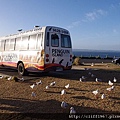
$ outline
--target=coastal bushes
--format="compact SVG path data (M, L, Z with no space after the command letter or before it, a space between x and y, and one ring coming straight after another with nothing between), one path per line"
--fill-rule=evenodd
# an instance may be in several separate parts
M98 54L98 56L87 56L89 57L82 56L78 58L83 59L108 59L112 60L114 58L106 56L105 58L101 58ZM75 59L75 58L79 57L74 55L73 58L73 62Z
M73 60L72 64L73 62L73 65L84 65L81 63L81 59L97 59L95 60L100 59L98 60L102 59L105 60L103 59L108 60L112 60L114 58L106 56L105 58L101 58L98 54L98 56L92 56L86 57L80 56L82 57L76 56L74 54L73 58L72 62Z
M80 59L80 57L74 57L73 61L73 65L80 65L81 64Z

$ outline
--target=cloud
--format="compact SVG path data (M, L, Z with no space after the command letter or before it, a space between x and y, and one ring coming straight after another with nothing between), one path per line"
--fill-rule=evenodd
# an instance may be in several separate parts
M113 33L115 34L119 34L119 32L115 29L113 29Z
M113 10L118 8L118 10L120 6L120 2L118 3L112 4L110 5L110 9L114 9Z
M80 21L75 21L71 23L72 24L67 27L68 28L72 28L76 26L80 26L78 25L82 22Z
M86 13L83 18L83 19L76 21L72 22L71 25L67 26L68 29L70 29L78 26L83 23L96 20L97 19L102 16L106 15L107 13L108 12L100 9L96 10L95 10L91 12Z
M115 29L113 29L113 32L116 33L118 31Z
M106 11L99 9L100 10L95 10L91 12L85 14L86 19L89 21L93 21L97 19L102 16L107 14L107 11Z

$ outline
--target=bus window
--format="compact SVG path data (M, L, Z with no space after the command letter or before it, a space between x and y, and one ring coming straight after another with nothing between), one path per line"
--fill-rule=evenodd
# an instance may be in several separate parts
M10 39L10 50L14 50L15 40L16 39Z
M20 50L21 44L21 37L17 37L19 38L16 38L16 43L15 50Z
M28 48L28 38L30 37L26 36L24 37L22 37L21 48L21 50L27 50Z
M29 50L35 50L36 48L36 35L31 35L29 41Z
M49 46L49 32L47 32L47 37L46 46Z
M42 38L43 34L42 36L43 33L39 34L38 33L37 40L37 44L36 49L40 50L40 49L42 42Z
M10 44L9 43L9 39L7 39L5 45L5 51L8 51L9 49Z
M57 34L52 34L51 37L51 46L54 47L58 47L59 45L59 38Z
M1 40L3 41L0 41L1 45L0 43L0 51L4 51L4 46L5 40Z
M61 38L61 47L70 48L71 48L71 41L70 36L66 35L63 35L62 33Z

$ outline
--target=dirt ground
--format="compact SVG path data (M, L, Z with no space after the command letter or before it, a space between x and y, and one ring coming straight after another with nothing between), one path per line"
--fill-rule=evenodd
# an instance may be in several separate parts
M80 66L74 66L73 65L72 70L63 72L51 72L48 74L43 74L34 78L35 75L30 74L29 79L26 77L24 81L15 82L14 80L0 79L0 113L53 113L70 113L70 107L74 107L76 113L120 113L120 66L112 64L113 63L101 62L97 62L92 66L91 67L91 63L87 62ZM107 84L110 79L113 83L114 89L110 91L105 90L111 86ZM36 85L33 89L29 86L41 80L43 84ZM61 108L61 102L64 101L67 103L67 107L65 109ZM97 97L91 92L97 90L98 88L98 92ZM61 95L61 91L64 89L66 91L66 95ZM57 83L53 86L49 86L50 83L55 81ZM85 78L81 82L78 80L84 76ZM105 94L105 98L101 99L101 94ZM113 82L113 81L114 76L117 80L117 82ZM68 89L64 87L68 84L70 85ZM36 96L31 96L32 92L34 92ZM97 82L95 80L97 78L101 80ZM48 88L50 89L46 89L46 85L50 87ZM91 74L95 75L92 78ZM2 116L4 119L4 114L3 116Z

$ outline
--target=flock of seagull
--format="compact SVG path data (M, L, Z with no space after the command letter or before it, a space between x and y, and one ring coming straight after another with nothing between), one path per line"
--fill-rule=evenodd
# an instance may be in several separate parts
M108 84L108 85L112 87L106 88L106 90L110 92L110 91L114 90L115 86L114 88L114 83L118 82L116 81L118 80L114 77L113 81L112 83L109 79ZM68 84L63 87L66 88L61 91L61 96L65 96L66 93L66 89L69 89L70 85L71 84ZM43 84L42 83L41 79L40 81L35 83L31 85L30 86L31 89L35 89L33 88L37 85ZM61 106L64 110L65 109L68 107L68 104L64 101L61 102ZM55 80L54 82L52 82L48 85L44 88L46 89L48 89L52 86L55 86L56 84ZM98 97L99 90L98 89L93 91L92 90L92 94L94 94L97 99ZM75 114L76 113L76 109L75 111L74 107L71 106L70 109L70 114ZM79 78L80 83L81 82L85 82L83 81L88 77L83 76ZM14 78L15 80L20 81L24 81L24 78L19 78L15 77L17 78L14 77ZM8 79L6 80L13 80L13 77L12 76L10 76L6 78ZM97 78L96 76L95 81L97 82L101 82L102 80ZM95 77L95 75L90 72L88 73L91 77ZM32 91L31 96L34 97L36 96L35 92ZM101 99L104 99L105 98L105 94L104 93L101 95ZM0 78L1 79L3 79L5 77L1 75Z
M0 75L0 79L7 79L8 81L12 80L19 81L24 81L24 78L13 77L11 76L7 77L9 76L6 77L2 75ZM61 96L63 96L67 93L66 92L65 89L67 89L70 87L70 84L69 84L65 85L65 87L66 88L61 91ZM40 81L35 83L31 85L30 86L31 89L35 89L33 88L37 85L43 84L42 83L41 79ZM52 86L55 86L56 84L55 80L54 82L52 82L48 85L44 88L46 89L48 89ZM68 105L67 104L66 102L62 101L61 103L61 107L64 109L66 109ZM70 114L75 114L76 112L74 108L75 107L70 107ZM34 97L36 96L35 92L32 91L31 96Z
M61 91L61 96L65 96L66 92L66 90L65 89L68 89L70 86L70 84L68 84L64 86L66 88L64 89ZM40 81L35 83L31 85L30 86L31 90L32 89L37 85L43 84L42 83L41 79ZM64 101L61 102L61 106L64 110L65 109L68 107L68 104ZM55 80L54 82L52 82L48 85L44 88L46 89L48 89L52 86L55 86L56 84ZM70 107L70 114L75 114L76 112L74 108L75 107ZM36 96L35 92L32 92L31 96L34 97Z
M108 80L108 85L112 87L106 88L106 90L110 92L110 91L114 90L115 86L114 85L115 82L116 84L117 80L115 76L113 79L113 83L111 80ZM96 96L94 97L98 98L98 96L99 90L98 89L91 92ZM83 82L84 78L85 79L87 78L83 76L78 80L81 82ZM96 76L95 81L96 82L102 82L102 80L97 78ZM105 94L104 93L101 95L101 99L104 99L105 98ZM95 77L95 75L90 72L88 74L92 76L90 77Z
M115 86L114 88L114 83L118 82L116 81L118 80L114 77L113 81L112 83L109 79L108 84L108 85L112 87L106 88L106 90L110 92L110 91L114 90ZM63 87L66 88L62 90L61 91L61 96L65 96L66 92L66 90L65 89L69 89L70 85L71 84L68 84ZM61 102L61 106L64 110L65 109L68 107L68 104L64 101ZM98 89L93 91L92 90L92 94L94 94L97 99L98 97L99 90ZM35 86L36 85L42 84L42 83L41 79L40 81L35 83L35 84L29 86L33 89ZM75 107L70 107L70 114L75 114L76 112L77 111L73 108ZM53 82L52 82L47 86L44 88L49 89L51 85L52 86L56 85L56 83L55 81ZM83 76L79 78L80 83L81 82L85 82L83 81L88 77ZM96 76L95 81L96 82L102 82L102 80L97 78ZM104 99L105 98L105 94L104 93L101 95L101 99ZM88 74L92 76L90 77L95 77L95 75L90 72ZM36 96L34 92L32 92L31 96L34 96L32 97Z

